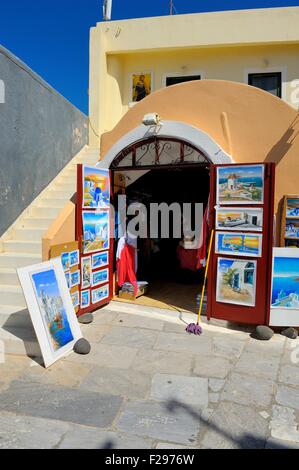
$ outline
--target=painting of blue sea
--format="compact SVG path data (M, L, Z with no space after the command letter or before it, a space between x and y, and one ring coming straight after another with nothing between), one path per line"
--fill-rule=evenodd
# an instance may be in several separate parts
M262 245L262 235L256 234L244 234L237 232L228 233L226 232L218 232L216 236L216 253L221 254L232 254L242 256L261 257Z
M110 211L92 212L83 211L83 221L84 243L84 254L93 253L109 249L110 245L110 219L109 221Z
M73 267L79 265L79 250L76 250L70 253L70 267Z
M264 165L249 165L235 166L221 167L217 168L217 204L263 204L264 198Z
M295 199L288 199L287 202L286 217L298 217L299 219L299 201L298 197L297 199L293 198Z
M108 269L104 269L104 270L96 272L92 274L92 287L96 287L109 281L109 271Z
M299 258L274 257L274 261L272 295L272 308L294 309L299 311Z
M69 253L62 253L61 257L61 261L63 266L63 268L65 272L69 270L70 268L70 257Z
M107 266L109 263L109 252L101 252L103 253L95 254L92 257L92 268L95 269Z
M36 292L40 311L42 316L43 322L48 334L47 335L51 343L51 349L55 352L62 348L74 340L74 338L68 319L66 311L59 289L58 283L54 269L50 269L50 270L30 275Z

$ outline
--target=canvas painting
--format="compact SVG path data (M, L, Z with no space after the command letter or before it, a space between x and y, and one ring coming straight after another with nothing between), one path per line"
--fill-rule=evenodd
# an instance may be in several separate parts
M90 212L84 211L83 214L84 249L84 254L89 254L109 249L110 245L110 219L109 221L110 211L93 212L89 211Z
M248 306L255 306L256 302L256 275L257 265L256 261L235 259L218 258L217 283L217 302L227 303Z
M110 202L110 179L109 170L100 169L95 167L83 166L83 209L89 209L93 208L97 209L104 208L109 208Z
M71 283L70 272L67 272L66 274L65 272L65 276L69 290L71 287Z
M296 248L274 248L273 253L272 289L271 298L271 309L270 322L272 326L290 326L297 327L299 324L299 250Z
M109 285L106 285L104 286L92 291L92 304L94 304L94 305L101 302L106 299L109 298Z
M224 204L263 204L264 200L264 165L255 165L235 166L232 167L228 166L217 168L217 205Z
M39 342L46 367L48 367L72 350L76 341L82 337L72 301L63 270L60 259L58 258L49 262L34 266L19 269L18 273L35 331Z
M152 88L152 73L139 73L137 74L132 74L132 102L139 102L141 101L149 95L151 94Z
M70 257L69 253L63 253L61 256L61 260L63 267L63 268L65 272L69 271L70 267Z
M81 292L81 309L85 309L89 307L90 305L90 291L88 290Z
M77 292L71 294L71 296L74 308L76 308L80 306L80 296L79 291L75 291Z
M286 219L286 223L285 236L287 238L299 238L299 217L297 220L291 219Z
M227 208L217 207L216 212L216 229L224 231L224 230L229 231L240 230L244 231L261 232L263 229L263 209L257 208Z
M92 275L92 287L96 287L102 284L109 282L109 270L107 269L104 270L95 272Z
M95 269L103 267L108 266L109 262L109 252L101 252L103 253L95 254L92 257L92 269Z
M79 250L75 250L69 254L69 263L70 267L73 267L79 265L80 260L79 255Z
M82 285L82 289L86 289L90 287L91 285L92 268L91 263L92 263L91 258L92 257L88 257L86 258L82 258L81 273Z
M226 233L228 232L218 232L216 235L216 253L221 254L231 254L237 256L262 257L262 235L258 234Z
M288 198L287 201L286 217L299 217L299 199L297 198L293 198L295 199Z
M78 269L78 271L71 273L70 274L70 282L71 288L75 287L80 285L80 272Z

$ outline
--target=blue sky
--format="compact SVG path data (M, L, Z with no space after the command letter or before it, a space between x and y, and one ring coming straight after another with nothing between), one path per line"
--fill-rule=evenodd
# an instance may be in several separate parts
M294 276L299 277L299 258L285 258L277 257L275 258L274 267L274 277L292 277Z
M89 29L102 19L102 0L6 0L1 2L0 27L0 43L13 52L75 105L87 114L88 108ZM175 9L179 14L206 11L286 6L292 6L299 5L299 0L212 0L208 2L201 0L174 0ZM151 0L151 2L143 2L139 0L113 0L113 19L168 15L170 0Z

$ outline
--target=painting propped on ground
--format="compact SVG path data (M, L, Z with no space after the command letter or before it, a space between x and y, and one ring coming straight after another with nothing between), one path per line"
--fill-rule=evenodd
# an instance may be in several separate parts
M238 229L244 231L252 231L261 232L263 229L263 209L257 208L242 208L238 209L234 208L225 208L217 207L216 212L216 229L226 230L229 231Z
M88 211L83 211L83 221L84 243L84 254L88 254L106 250L108 250L110 246L110 222L109 218L110 214L109 211L94 212Z
M236 256L240 256L261 257L262 253L262 234L250 234L234 233L218 232L216 235L216 253L221 254L232 254Z
M35 266L19 269L18 273L32 320L41 349L46 367L51 365L68 352L72 350L76 341L82 337L65 277L60 259L58 258L45 263Z
M255 306L256 300L256 271L257 265L256 261L241 260L221 258L218 259L217 282L217 302L218 302L249 306Z
M271 298L271 307L270 324L273 326L288 326L299 327L299 250L296 248L274 248L273 253L272 289Z
M217 204L263 204L264 200L264 165L242 165L242 166L226 167L221 167L217 168Z
M83 166L83 209L89 209L94 208L98 209L103 208L109 208L110 200L110 183L109 170L105 170L87 166Z

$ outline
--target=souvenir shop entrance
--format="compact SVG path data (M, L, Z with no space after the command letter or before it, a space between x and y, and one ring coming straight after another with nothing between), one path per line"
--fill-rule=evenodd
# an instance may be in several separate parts
M148 289L146 293L135 300L134 303L170 309L186 310L195 313L197 309L197 302L203 278L203 270L199 258L199 248L193 246L193 237L186 234L184 214L184 205L189 204L191 211L191 229L195 231L195 225L197 218L200 222L199 233L202 229L202 210L205 211L208 203L210 187L210 161L203 153L194 147L179 140L154 138L141 142L122 152L111 164L114 201L117 205L118 195L125 195L127 206L134 204L138 215L138 205L146 213L145 228L146 233L137 242L138 263L137 276L138 281L144 281L148 283ZM155 230L153 230L153 216L152 207L168 207L165 213L160 212L159 219L155 218ZM169 234L165 234L162 229L162 219L165 215L169 221ZM172 208L180 212L179 219L173 215ZM196 204L202 204L198 218L196 213L197 208ZM115 253L117 253L118 241L115 241ZM121 300L117 294L116 299Z

